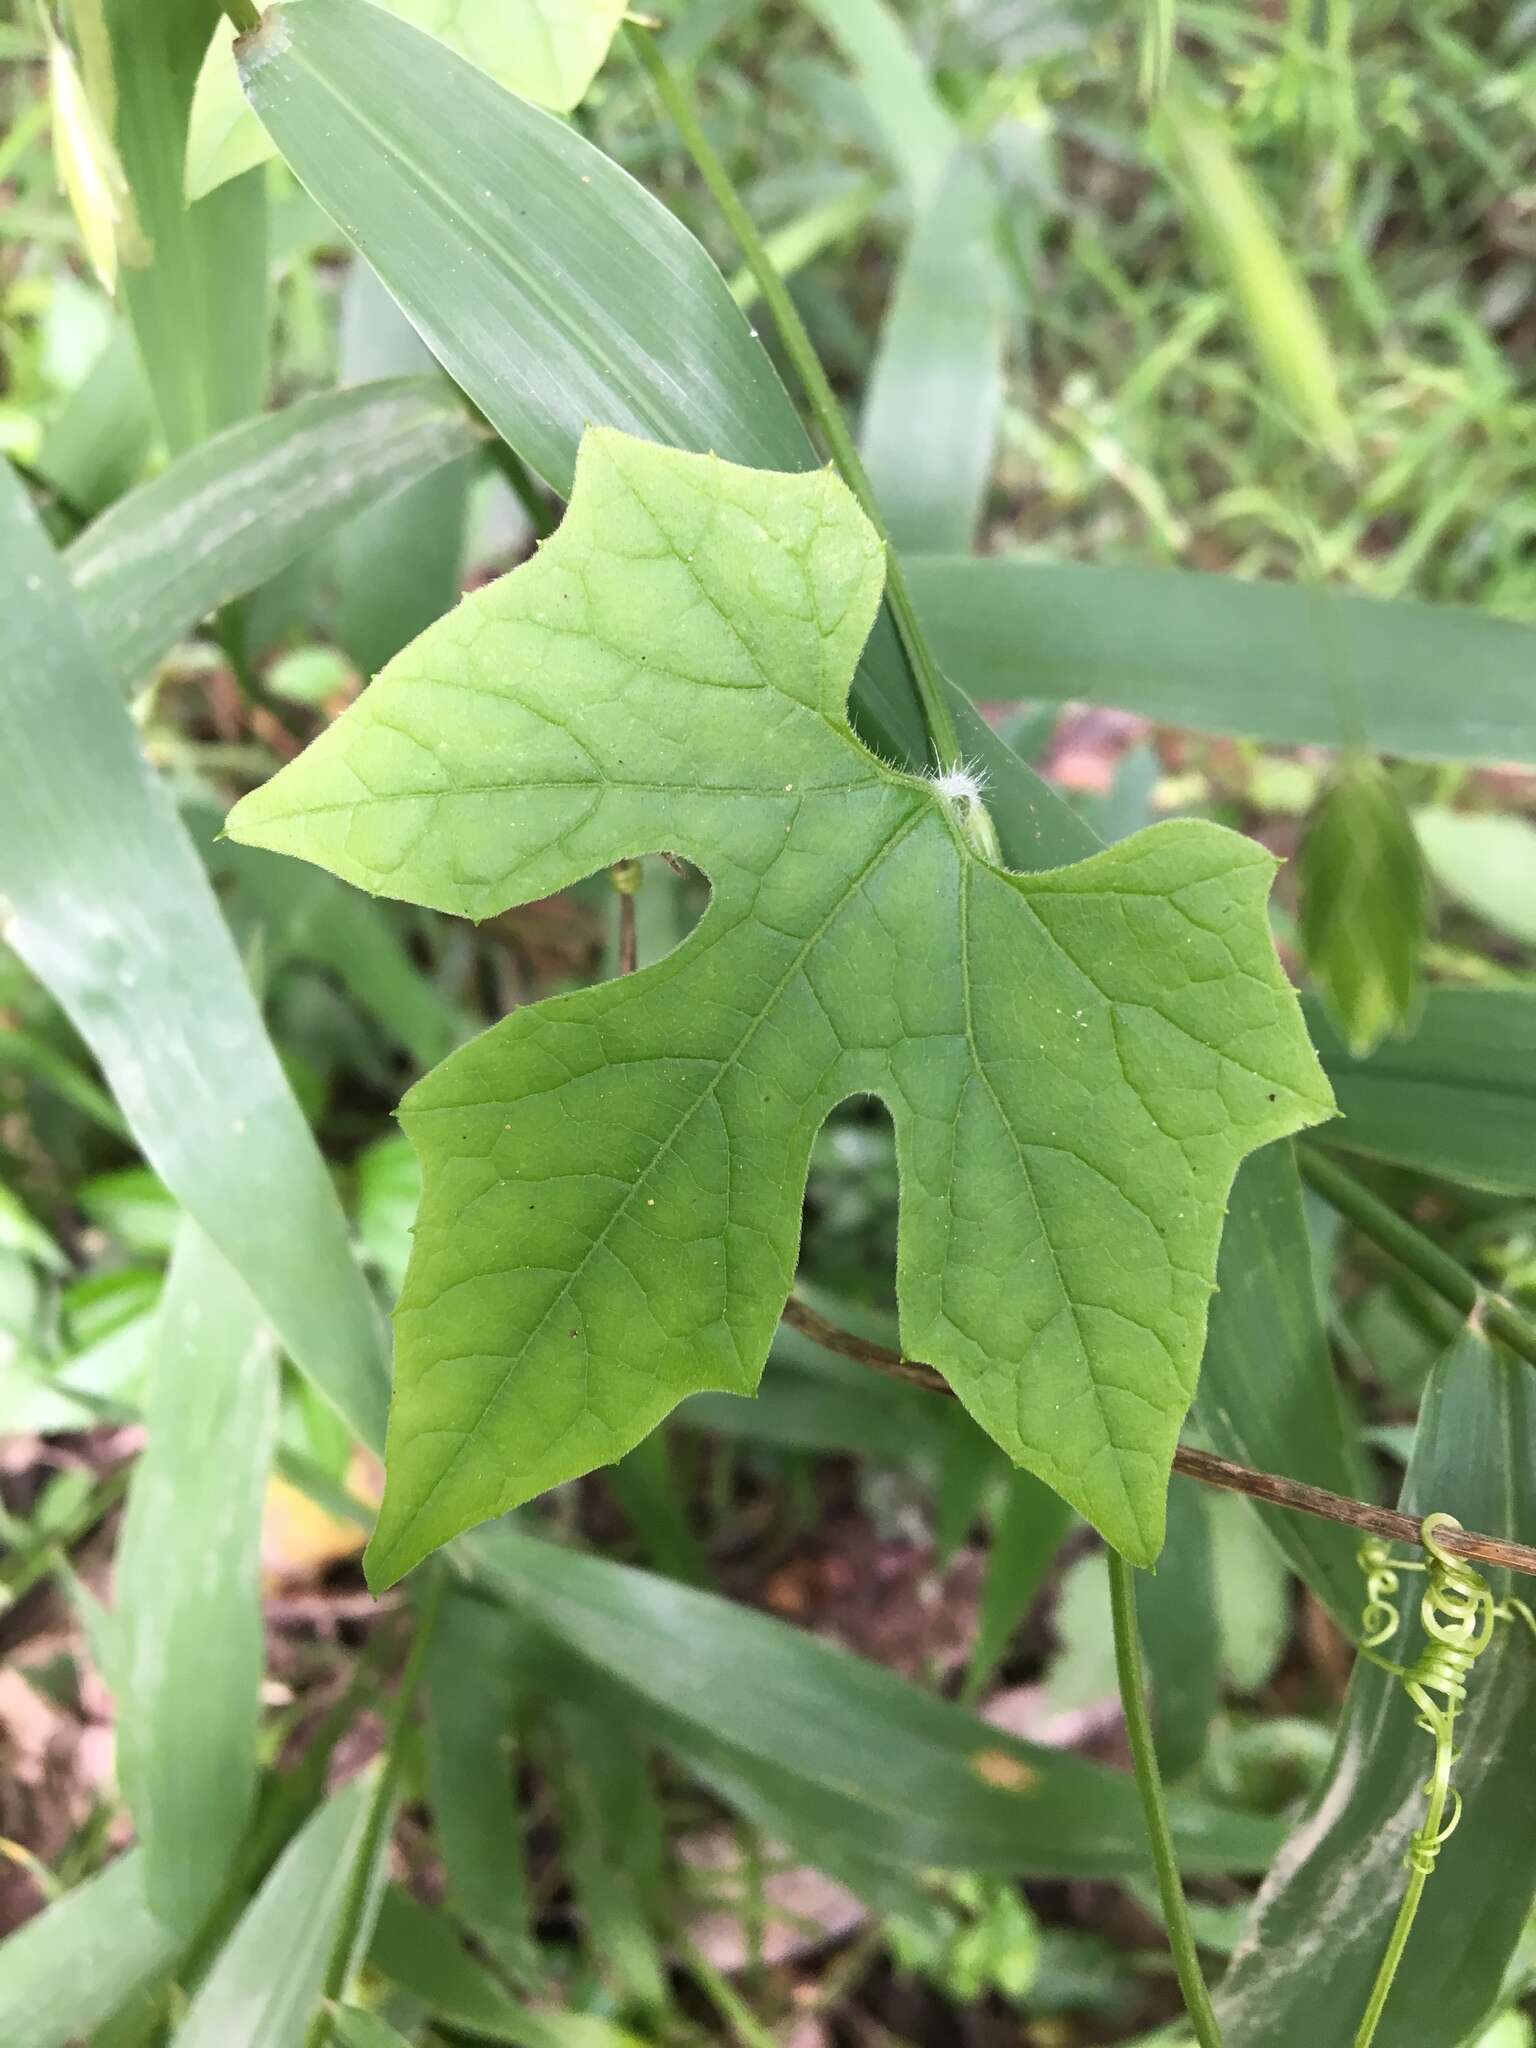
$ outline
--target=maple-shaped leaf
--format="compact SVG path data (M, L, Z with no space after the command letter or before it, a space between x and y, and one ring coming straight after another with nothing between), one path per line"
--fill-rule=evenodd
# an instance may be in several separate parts
M959 798L868 753L846 723L847 687L883 591L882 547L846 488L829 472L779 476L592 430L583 441L568 515L535 560L470 597L405 650L332 728L231 815L234 837L310 858L367 889L479 919L551 893L623 857L669 849L698 865L713 885L706 916L670 957L638 974L517 1010L420 1081L401 1109L425 1173L414 1251L399 1305L386 1492L369 1563L384 1584L455 1533L626 1452L693 1390L754 1390L792 1279L812 1140L834 1104L873 1093L893 1115L901 1181L897 1287L904 1347L940 1368L981 1426L1143 1565L1159 1551L1170 1457L1196 1381L1226 1195L1242 1155L1327 1113L1331 1099L1268 935L1269 854L1206 822L1168 822L1064 870L1014 875L971 851Z

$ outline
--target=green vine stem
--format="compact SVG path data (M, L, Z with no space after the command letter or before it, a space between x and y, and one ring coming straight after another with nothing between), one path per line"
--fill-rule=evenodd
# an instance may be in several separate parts
M768 249L720 157L707 136L691 92L670 70L650 30L631 20L625 33L737 242L773 320L836 467L886 547L886 597L910 667L919 704L938 766L945 770L962 766L961 748L945 685L923 632L904 575L841 408L813 344Z
M330 2008L345 1996L372 1886L374 1870L389 1825L404 1764L404 1735L423 1673L452 1569L444 1562L422 1571L424 1584L410 1647L387 1718L384 1760L372 1793L362 1833L349 1877L342 1913L323 1988L322 2001L306 2035L306 2048L322 2048L331 2032Z
M1450 1782L1455 1759L1455 1723L1473 1666L1493 1640L1497 1627L1518 1612L1530 1619L1523 1602L1496 1602L1487 1580L1445 1548L1444 1538L1461 1531L1455 1517L1436 1511L1420 1523L1420 1540L1428 1562L1396 1563L1384 1543L1371 1541L1361 1547L1360 1562L1367 1575L1367 1602L1362 1625L1361 1653L1399 1680L1418 1713L1416 1725L1434 1741L1434 1766L1425 1786L1427 1803L1422 1822L1410 1840L1407 1861L1409 1877L1353 2048L1370 2048L1391 1992L1428 1879L1433 1874L1441 1847L1458 1824L1462 1800ZM1412 1665L1400 1666L1374 1654L1402 1625L1394 1600L1403 1571L1425 1573L1425 1590L1419 1607L1425 1643Z
M1107 1552L1117 1674L1127 1732L1150 1839L1158 1887L1178 1979L1188 2016L1201 2048L1222 2048L1221 2036L1200 1964L1181 1881L1146 1702L1139 1633L1136 1616L1133 1568L1113 1548Z
M1326 1155L1308 1145L1298 1145L1295 1152L1302 1177L1341 1215L1465 1316L1478 1314L1487 1333L1499 1339L1528 1363L1536 1366L1536 1325L1504 1298L1486 1291L1471 1272Z
M253 0L222 0L223 10L233 24L237 35L245 35L257 30L260 25L260 14Z

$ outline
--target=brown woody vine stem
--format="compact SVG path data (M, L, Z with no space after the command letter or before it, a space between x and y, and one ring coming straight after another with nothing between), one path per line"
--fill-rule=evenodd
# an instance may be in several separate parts
M1390 1541L1420 1545L1420 1525L1407 1515L1278 1475L1258 1471L1207 1452L1180 1446L1174 1456L1174 1470L1203 1484L1241 1493L1265 1504L1335 1522ZM782 1319L824 1348L923 1389L953 1398L953 1391L934 1368L905 1358L896 1351L838 1328L796 1296L789 1297ZM1446 1533L1440 1539L1447 1550L1482 1564L1500 1567L1536 1577L1536 1548L1467 1530Z

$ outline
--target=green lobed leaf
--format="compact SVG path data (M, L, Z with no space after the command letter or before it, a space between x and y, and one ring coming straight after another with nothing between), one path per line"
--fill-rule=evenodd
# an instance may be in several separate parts
M1408 1840L1422 1820L1433 1748L1397 1680L1360 1659L1351 1680L1331 1772L1266 1879L1217 2001L1227 2048L1350 2048L1401 1897ZM1376 2048L1431 2048L1463 2041L1496 2002L1503 1970L1527 1916L1536 1876L1536 1775L1529 1764L1536 1719L1536 1639L1518 1619L1501 1630L1469 1674L1467 1704L1457 1715L1457 1760L1452 1781L1464 1801L1462 1816L1431 1877L1376 2039ZM1536 1388L1528 1371L1497 1354L1469 1328L1438 1363L1421 1412L1402 1507L1416 1516L1440 1509L1485 1532L1527 1542L1536 1524ZM1398 1606L1411 1623L1384 1651L1395 1659L1412 1658L1423 1639L1415 1623L1422 1580L1405 1576ZM1529 1589L1494 1571L1495 1594Z
M194 1224L187 1223L173 1256L158 1319L146 1449L135 1467L116 1562L115 1669L108 1673L118 1700L118 1770L144 1853L146 1894L161 1919L191 1937L223 1883L249 1814L255 1783L260 1684L264 1663L260 1570L260 1527L277 1421L277 1358L270 1332L246 1287Z
M385 1583L453 1534L630 1448L689 1391L755 1387L792 1278L811 1139L836 1101L872 1091L892 1109L904 1184L897 1284L906 1349L942 1367L981 1425L1140 1562L1157 1555L1168 1466L1198 1366L1225 1196L1243 1153L1328 1112L1329 1097L1271 946L1262 907L1274 864L1258 848L1204 823L1163 825L1068 869L1020 877L976 859L943 787L890 769L859 745L844 717L848 681L881 597L880 548L849 493L830 473L779 477L595 431L586 441L567 521L534 563L471 599L422 638L303 756L231 814L232 836L313 859L362 886L476 917L549 893L622 856L668 846L712 876L711 911L669 959L627 979L521 1011L448 1061L407 1097L402 1117L424 1160L424 1201L398 1318L399 1354L387 1487L370 1568Z

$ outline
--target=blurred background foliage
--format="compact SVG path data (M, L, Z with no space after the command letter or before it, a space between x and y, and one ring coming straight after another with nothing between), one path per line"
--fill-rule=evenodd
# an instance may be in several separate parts
M806 1666L805 1719L750 1753L711 1746L710 1728L771 1684L767 1638L724 1634L695 1696L665 1701L666 1643L609 1654L606 1582L559 1578L514 1549L494 1566L523 1588L517 1619L458 1587L448 1596L423 1730L391 1731L385 1677L401 1658L400 1602L371 1603L355 1563L378 1470L304 1379L283 1369L261 1539L264 1646L255 1817L190 1949L155 1949L122 1876L133 1697L108 1638L121 1510L155 1395L165 1270L182 1221L58 1004L13 954L0 949L0 1852L0 1921L35 1943L0 1951L0 2038L274 2045L306 2038L305 1934L342 1924L337 1890L382 1768L402 1795L357 2009L334 2021L345 2041L529 2041L551 2048L725 2040L807 2047L1148 2041L1177 2011L1152 1888L1106 1818L1094 1844L964 1863L916 1825L899 1879L795 1760L820 1742L815 1685L867 1730L869 1781L836 1792L873 1809L888 1770L901 1798L963 1816L956 1734L844 1668ZM1149 116L1166 41L1163 12L1079 0L691 1L668 11L666 38L862 427L899 538L915 552L1232 572L1355 591L1536 618L1536 6L1467 0L1186 0L1173 10L1181 100ZM328 877L219 844L218 820L461 591L521 561L558 508L505 449L466 449L328 532L159 661L132 714L203 856L292 1087L319 1140L381 1307L402 1277L418 1177L390 1115L408 1080L507 1008L615 971L620 903L606 877L476 929L351 895ZM1040 1487L1008 1474L965 1420L784 1330L759 1401L700 1396L640 1452L545 1503L544 1532L766 1614L985 1714L998 1743L972 1759L995 1789L1043 1766L1010 1740L1123 1766L1101 1555ZM1239 1942L1255 1875L1328 1766L1350 1662L1346 1644L1243 1502L1175 1491L1171 1557L1143 1613L1167 1774L1238 1829L1195 1886L1201 1938L1214 1965ZM103 288L59 184L41 17L26 8L0 21L0 442L63 548L172 455L123 310ZM1524 767L1418 757L1368 769L1386 849L1343 938L1309 938L1314 983L1363 1050L1436 989L1536 995L1536 777ZM1106 838L1174 813L1214 816L1291 855L1335 772L1332 751L1194 731L1100 703L1032 702L1026 617L1013 687L980 690L998 726ZM280 162L263 169L274 294L267 404L430 368L431 359L377 281ZM1395 1488L1448 1326L1435 1303L1308 1198L1318 1300L1361 1451L1382 1494ZM846 1105L818 1140L806 1208L803 1292L838 1324L893 1342L894 1151L883 1112ZM1492 1283L1536 1297L1536 1178L1529 1124L1505 1128L1510 1170L1433 1173L1382 1138L1372 1183ZM572 120L699 235L755 317L750 280L622 44ZM1212 122L1322 339L1258 324L1182 119ZM702 911L703 883L649 858L636 902L640 962L672 947ZM1529 2048L1530 1936L1490 1992L1481 2048ZM951 363L953 411L929 450L902 381ZM1341 747L1379 746L1344 661L1328 678ZM1277 937L1300 978L1302 960L1294 867L1277 891ZM984 167L993 212L978 233L956 136ZM239 1986L278 1979L294 2001L251 2022ZM188 1455L245 1469L216 1416ZM77 1962L101 1989L84 2019L57 1991ZM1336 880L1364 839L1357 810L1322 863ZM97 1898L116 1936L44 1914ZM674 1624L702 1643L719 1616L682 1604ZM1421 920L1400 880L1421 859L1429 881Z

